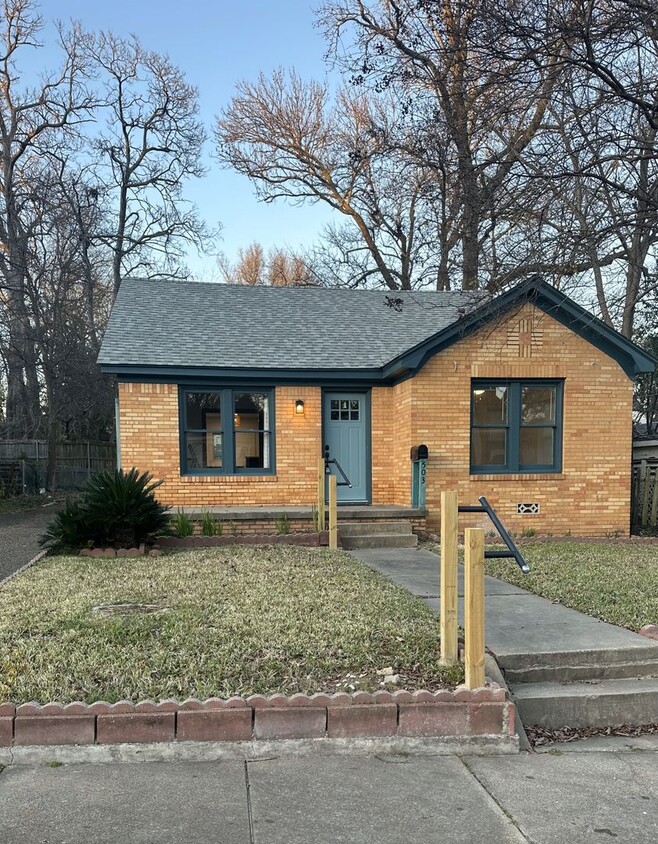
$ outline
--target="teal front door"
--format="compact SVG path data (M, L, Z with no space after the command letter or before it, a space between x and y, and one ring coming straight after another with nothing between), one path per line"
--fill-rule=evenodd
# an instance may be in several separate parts
M344 480L336 464L329 463L331 474L336 474L338 482L337 497L339 503L368 503L369 494L367 465L368 451L368 436L367 426L369 415L367 411L367 393L357 393L327 392L324 396L324 454L336 460L352 486L340 485Z

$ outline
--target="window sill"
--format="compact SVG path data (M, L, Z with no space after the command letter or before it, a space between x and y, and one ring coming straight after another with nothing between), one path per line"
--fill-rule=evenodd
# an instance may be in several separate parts
M194 484L199 483L203 484L207 483L211 484L226 483L275 483L279 480L276 474L238 474L234 475L222 474L207 474L191 475L181 475L180 478L183 483L190 483Z
M472 474L468 477L471 482L482 481L496 481L501 482L509 481L513 482L524 481L557 480L565 480L567 476L563 473L548 472L546 473L499 473L477 474Z

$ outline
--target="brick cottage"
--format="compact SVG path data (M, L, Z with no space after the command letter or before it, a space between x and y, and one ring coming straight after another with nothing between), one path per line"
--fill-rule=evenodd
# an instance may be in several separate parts
M164 481L158 493L165 503L188 510L247 513L260 530L277 506L298 505L299 526L308 521L316 497L318 457L324 455L338 462L328 466L351 482L338 487L339 503L362 514L388 508L408 511L418 525L438 530L441 490L457 489L464 504L486 495L510 530L575 535L629 534L633 382L638 374L653 371L657 363L645 352L544 281L535 278L495 298L468 292L395 292L314 288L235 287L209 283L124 280L112 312L99 358L103 372L115 375L118 383L117 435L120 466L146 470ZM424 509L412 509L410 448L422 443L428 447ZM464 517L461 527L483 524L480 515Z

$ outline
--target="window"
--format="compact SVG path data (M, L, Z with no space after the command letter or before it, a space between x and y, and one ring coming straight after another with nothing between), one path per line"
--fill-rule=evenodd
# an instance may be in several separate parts
M252 391L227 389L191 390L181 390L181 470L183 474L234 474L239 473L268 474L273 472L273 453L272 430L273 402L270 390Z
M471 400L471 473L536 473L561 471L562 417L562 382L556 381L473 381Z

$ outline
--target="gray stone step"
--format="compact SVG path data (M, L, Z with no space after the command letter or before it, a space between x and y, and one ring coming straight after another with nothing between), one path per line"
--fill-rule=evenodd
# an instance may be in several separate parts
M613 726L622 724L635 725L652 724L658 722L658 678L637 679L612 679L599 681L575 683L527 683L510 686L522 721L526 727L538 726L550 729Z
M347 550L357 549L378 548L416 548L418 541L418 537L412 533L405 533L395 534L384 533L384 534L340 535L342 547Z
M389 521L365 522L348 521L344 522L338 521L338 529L341 536L373 535L384 534L404 534L412 532L412 527L410 521L404 521L393 520Z
M582 665L577 663L549 666L537 666L524 668L516 670L510 669L505 670L505 677L508 684L552 682L572 682L592 680L658 677L658 658L647 660L637 660L617 663L607 661L604 653L600 663L596 665Z

